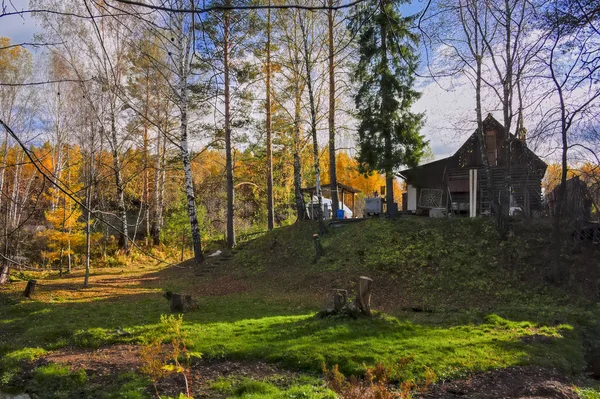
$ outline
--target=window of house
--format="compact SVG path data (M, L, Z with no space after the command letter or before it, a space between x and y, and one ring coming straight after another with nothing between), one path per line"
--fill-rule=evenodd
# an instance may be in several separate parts
M496 136L496 132L494 131L490 131L486 133L487 155L489 164L491 166L496 166L497 164L497 153Z

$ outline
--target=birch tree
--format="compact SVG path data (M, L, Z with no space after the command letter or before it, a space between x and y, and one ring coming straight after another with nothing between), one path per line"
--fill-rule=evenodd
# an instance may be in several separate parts
M201 234L198 222L194 182L191 167L188 126L188 115L190 104L189 87L192 74L192 67L194 48L195 22L194 17L183 13L170 12L168 16L170 32L172 36L170 57L174 67L175 81L175 88L174 97L179 114L180 130L180 152L185 179L185 188L188 214L192 235L192 242L195 262L197 266L204 260L201 242ZM190 5L184 0L171 0L169 5L180 9ZM191 0L192 8L195 2Z
M299 10L283 10L278 13L275 22L277 29L276 43L282 50L278 55L277 61L282 67L282 91L291 97L290 106L292 110L289 114L293 124L292 144L294 197L297 220L303 220L305 216L305 205L302 190L302 181L301 154L305 143L302 126L303 126L302 103L306 85L304 78L304 69L302 57L302 39L299 22L300 14ZM284 105L284 109L289 108Z
M319 159L318 127L317 102L316 97L315 76L316 70L315 66L323 47L318 40L320 33L316 31L317 27L314 18L309 17L306 12L299 16L299 24L302 42L302 56L305 73L304 79L308 96L308 104L310 116L309 121L309 129L312 140L313 152L312 150L315 178L315 194L317 198L317 212L316 217L319 224L319 230L322 235L325 231L322 195L320 162ZM311 213L314 219L314 211L313 200L311 197Z

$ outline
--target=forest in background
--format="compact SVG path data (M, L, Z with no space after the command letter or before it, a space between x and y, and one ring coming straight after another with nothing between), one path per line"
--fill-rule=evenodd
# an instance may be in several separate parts
M191 246L197 263L203 261L202 241L223 240L232 248L241 237L302 219L305 205L298 188L337 181L360 189L365 194L380 190L399 167L433 159L419 130L424 116L418 113L397 124L419 95L413 88L419 50L432 78L449 75L467 77L475 89L477 109L471 119L480 125L484 108L502 111L506 131L522 131L525 117L536 114L541 122L528 135L530 142L541 142L560 154L560 167L546 181L547 190L580 170L591 189L597 189L598 43L597 21L600 13L591 1L526 2L518 0L482 5L474 1L452 2L434 1L420 14L407 17L398 13L398 2L306 2L305 7L287 7L285 2L215 1L199 12L193 2L169 0L162 9L134 2L88 1L74 4L50 0L34 0L29 7L42 32L36 39L36 57L21 44L2 38L0 57L0 116L5 130L0 149L0 206L5 227L2 232L3 282L10 266L26 260L64 270L100 254L129 253L133 247L149 256L151 247L162 244L176 248ZM399 143L385 152L371 126L391 130L385 121L395 121ZM499 198L496 213L503 216L509 202ZM394 180L394 198L400 203L400 185ZM386 104L401 105L403 110L386 109ZM532 89L544 81L547 90ZM381 50L388 39L390 44L388 53Z

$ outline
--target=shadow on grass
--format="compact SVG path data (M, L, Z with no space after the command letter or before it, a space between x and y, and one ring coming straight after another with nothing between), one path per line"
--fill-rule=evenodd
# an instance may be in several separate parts
M200 297L200 309L183 315L192 350L203 353L207 358L258 359L280 362L291 368L319 371L324 363L328 365L338 364L345 374L362 374L365 365L371 366L379 362L392 366L404 359L409 359L407 367L396 369L396 379L421 376L426 366L433 368L439 377L453 376L469 370L479 370L525 364L534 364L556 367L566 371L576 371L582 367L583 348L577 331L569 331L566 326L540 326L535 320L518 322L497 316L485 318L477 315L445 318L434 312L416 322L384 315L368 319L315 319L310 309L299 307L292 301L277 297L262 298L258 293L240 293L226 296ZM44 300L23 300L0 308L0 355L27 347L57 348L68 345L94 347L119 342L143 343L160 334L158 323L162 314L168 313L168 303L162 296L162 290L190 287L193 269L172 267L167 269L150 271L135 278L96 279L90 288L80 291L88 295L85 299L68 296L64 287L71 287L71 279L64 285L41 290L40 295ZM538 342L525 342L522 337L538 334L547 338Z
M540 332L530 323L518 323L507 321L508 325L483 324L479 325L447 327L418 325L386 316L360 320L334 319L319 320L309 315L276 317L227 323L215 323L190 327L194 350L204 353L206 357L217 357L246 359L259 358L281 362L289 367L314 371L320 370L323 364L332 365L337 364L345 374L363 374L365 366L372 366L380 362L395 369L396 378L402 379L422 376L426 366L430 367L441 377L448 377L474 370L481 370L526 364L535 364L559 368L571 372L578 370L582 365L582 350L580 341L565 328L556 328L545 332L543 342L534 344L523 341L522 337ZM403 369L396 366L400 363L408 363Z

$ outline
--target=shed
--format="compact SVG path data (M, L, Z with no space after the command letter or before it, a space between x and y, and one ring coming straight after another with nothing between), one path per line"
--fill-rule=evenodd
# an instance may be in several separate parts
M355 188L338 182L337 184L338 200L344 204L347 204L346 200L350 195L350 208L352 211L353 215L356 215L355 208L355 195L361 192L361 190ZM331 198L331 184L324 184L321 186L322 196L327 198ZM309 194L311 199L316 195L316 186L303 188L301 190L304 194Z

